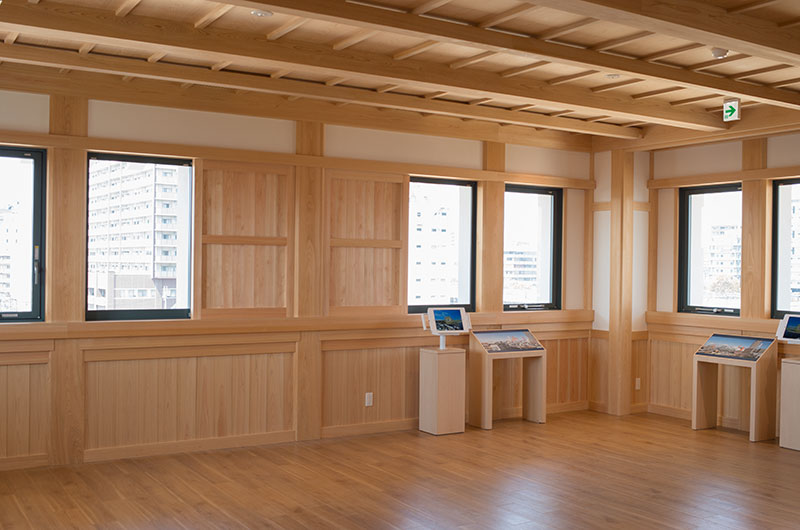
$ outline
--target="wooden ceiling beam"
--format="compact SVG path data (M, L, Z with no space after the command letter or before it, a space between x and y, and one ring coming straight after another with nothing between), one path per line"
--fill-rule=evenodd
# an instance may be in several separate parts
M392 57L396 60L402 60L407 59L424 52L436 46L441 42L433 40L428 40L421 43L410 48L405 49L395 53Z
M588 68L653 80L661 80L688 87L723 93L728 96L752 99L765 103L800 110L800 94L738 81L608 53L550 42L558 32L573 25L557 28L531 38L502 33L468 24L460 24L406 13L391 9L383 9L342 0L220 0L237 5L256 6L277 12L365 28L397 33L427 40L435 40L524 57L534 60L548 60L582 68ZM575 24L593 23L608 11L595 7L604 3L629 5L638 3L627 0L564 0L564 8L561 0L522 0L529 4L546 6L571 11L577 5L594 7L594 11L586 9L590 18ZM706 5L694 0L640 0L641 3L673 6L674 2ZM774 32L780 34L798 33L797 43L791 45L800 48L800 30L781 30L772 24ZM632 17L616 18L612 16L606 18L624 24ZM657 31L647 25L631 24L643 31ZM727 17L748 17L744 15L728 15L717 8L714 13ZM684 37L693 42L706 42L707 39ZM799 64L800 60L782 60L790 64ZM739 47L731 46L728 48L746 52ZM5 0L16 3L21 0Z
M194 28L200 29L204 28L216 21L231 10L234 6L231 4L219 4L197 20L194 24Z
M512 19L542 8L538 6L527 4L521 4L517 6L500 13L488 16L478 23L478 27L483 28L490 28Z
M557 87L531 79L503 79L496 73L477 71L455 71L446 65L414 61L397 62L384 55L346 50L337 52L322 44L269 41L258 35L235 34L210 27L199 32L190 24L130 15L122 25L107 11L76 7L66 10L54 3L31 6L19 0L5 0L0 7L0 30L25 31L54 38L131 48L153 53L159 51L178 56L197 57L207 61L231 61L236 64L257 63L265 68L290 69L327 76L356 77L382 84L392 83L430 91L444 90L470 98L490 97L513 104L552 104L578 112L611 114L626 119L643 119L666 125L707 130L717 130L725 127L712 117L673 109L666 105L653 102L632 106L628 98L593 94L587 89L565 85ZM787 93L791 96L800 101L800 95ZM494 32L475 29L490 34Z
M138 6L141 0L123 0L121 4L119 5L115 11L115 15L118 17L123 17L127 16L130 12Z
M728 14L740 14L770 6L782 1L784 0L757 0L738 7L726 9Z
M33 92L47 94L80 95L91 99L282 119L314 121L337 125L404 132L580 151L589 151L592 137L549 130L536 133L532 128L476 120L465 123L458 118L436 115L421 118L418 113L390 109L382 111L373 107L351 105L342 110L327 102L308 99L289 101L281 96L250 92L238 94L231 90L204 86L188 86L184 89L180 84L140 78L134 83L124 83L119 76L76 71L70 72L70 83L65 83L64 77L52 69L15 64L3 64L0 79L0 89Z
M286 22L277 28L267 33L267 39L271 41L279 39L298 28L307 22L308 22L308 19L296 16Z
M377 30L362 29L346 37L339 39L332 44L332 48L335 50L343 50L362 42L377 34Z
M634 34L618 38L608 40L592 46L589 49L596 51L604 51L612 49L653 35L655 33L648 31L642 31Z
M453 0L428 0L424 1L412 10L411 13L417 15L421 15L438 8L451 2Z
M676 47L658 52L652 53L646 56L640 57L639 60L646 61L656 61L671 57L689 51L704 47L706 45L699 43L692 43L690 44Z
M522 0L533 4L545 6L581 15L607 20L641 29L688 40L725 48L758 57L791 64L800 64L800 29L780 26L774 22L749 15L745 11L766 6L765 2L756 2L729 10L701 0L641 0L637 1L623 0Z
M572 23L546 30L535 37L537 38L546 41L555 39L562 36L577 30L588 25L598 22L598 20L591 18L585 18Z
M0 48L0 58L14 63L54 67L68 66L72 70L119 76L124 76L178 83L292 96L379 107L444 115L518 125L542 127L564 131L625 137L625 132L617 127L598 124L585 124L575 120L557 120L540 115L515 113L504 109L476 106L493 98L481 98L472 105L435 99L447 94L443 91L430 94L426 98L336 86L347 79L336 78L325 84L276 78L271 77L162 63L149 63L144 61L103 55L81 56L72 52L61 50L47 50L32 47L10 46Z
M538 61L538 62L518 67L513 68L500 72L501 77L506 78L515 76L523 74L529 72L546 65L551 64L549 61Z
M595 93L599 93L607 91L612 90L626 86L644 81L640 79L627 79L629 80L624 80L606 84L591 88L590 90Z

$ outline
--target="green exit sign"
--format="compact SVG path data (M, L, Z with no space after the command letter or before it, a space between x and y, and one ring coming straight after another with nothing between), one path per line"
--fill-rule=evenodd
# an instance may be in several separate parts
M740 99L728 99L723 102L723 121L726 122L733 121L737 121L741 119L740 112Z

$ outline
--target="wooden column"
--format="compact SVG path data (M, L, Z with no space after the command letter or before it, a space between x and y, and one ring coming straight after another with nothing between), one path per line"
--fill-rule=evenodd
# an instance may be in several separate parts
M745 318L770 319L770 296L771 288L770 281L771 235L771 186L767 179L742 182L742 269L741 316ZM747 170L763 169L767 167L767 139L743 140L742 169Z
M295 317L312 317L326 315L327 309L324 305L327 283L325 279L323 237L325 219L324 214L324 176L322 168L296 167L295 251L294 292L293 312ZM295 415L296 436L298 440L318 439L321 435L322 419L322 356L319 332L303 332L301 336L295 358ZM296 154L324 156L324 124L298 121L296 135Z
M504 227L504 202L505 184L501 182L493 182L483 181L478 184L476 267L476 310L482 312L502 312ZM505 144L493 142L484 142L483 164L485 170L505 171Z
M46 285L45 315L48 322L72 322L84 320L85 307L86 255L86 225L87 155L84 150L65 148L49 149L47 178ZM49 452L52 465L82 463L84 443L84 370L82 353L76 340L57 340L50 361L51 403L51 438ZM68 96L50 96L50 133L71 136L86 136L88 132L88 99Z
M611 264L610 269L610 303L608 369L608 413L616 415L630 414L632 392L631 383L632 339L632 272L633 248L633 153L612 151L610 247Z

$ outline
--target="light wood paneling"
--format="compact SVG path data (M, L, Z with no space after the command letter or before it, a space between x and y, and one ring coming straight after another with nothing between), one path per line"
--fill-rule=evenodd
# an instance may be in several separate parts
M4 468L4 460L19 457L47 454L50 416L49 395L50 391L48 378L49 368L46 364L20 364L0 365L0 468Z
M650 360L648 340L634 340L632 343L632 379L631 383L632 393L632 404L647 404L649 401ZM637 378L640 380L640 387L637 391L635 383Z
M322 417L323 427L337 426L417 418L419 410L419 348L374 348L355 350L325 351L323 355L322 393L323 397ZM365 392L373 392L373 407L364 406Z
M293 204L294 184L291 167L205 160L202 166L201 186L203 199L202 220L202 301L204 309L286 308L289 296L287 286L292 284L289 257L292 253Z
M332 314L348 314L350 308L385 308L398 312L405 307L407 224L407 189L405 176L329 170L325 172L327 224L324 228L324 238L329 249L326 258L325 267L329 278L328 305Z
M588 367L589 379L588 387L589 403L590 409L606 412L608 409L608 358L609 342L608 338L602 338L593 336L591 340L591 347L589 353Z
M87 417L86 444L87 449L141 445L293 430L293 367L292 354L287 352L233 356L90 362L86 366Z
M79 463L83 461L85 414L85 373L81 353L76 340L57 340L51 356L50 373L51 416L50 431L50 463L58 465Z
M503 272L504 218L499 213L504 211L505 183L499 182L482 182L478 184L477 196L476 277L476 310L481 311L503 311ZM494 142L483 142L483 169L504 172L506 168L506 145Z
M651 340L651 368L650 403L656 406L683 411L691 411L692 387L692 357L698 346L694 344L656 340Z

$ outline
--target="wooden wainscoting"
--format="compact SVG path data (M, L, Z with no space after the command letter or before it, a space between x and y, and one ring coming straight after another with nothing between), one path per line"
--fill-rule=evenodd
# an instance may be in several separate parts
M294 376L293 359L299 333L218 336L177 338L95 339L81 341L85 365L85 462L193 450L261 444L294 439Z
M275 316L286 316L289 299L288 286L293 285L292 270L294 211L294 169L288 166L202 160L196 184L202 199L202 279L194 278L201 283L201 314L204 319L237 314Z
M609 345L608 332L592 330L591 335L591 346L589 352L588 369L590 376L588 385L589 409L602 412L608 412L608 353Z
M34 340L0 342L0 470L48 464L48 442L50 435L50 395L49 364L50 356L54 348L54 340Z

